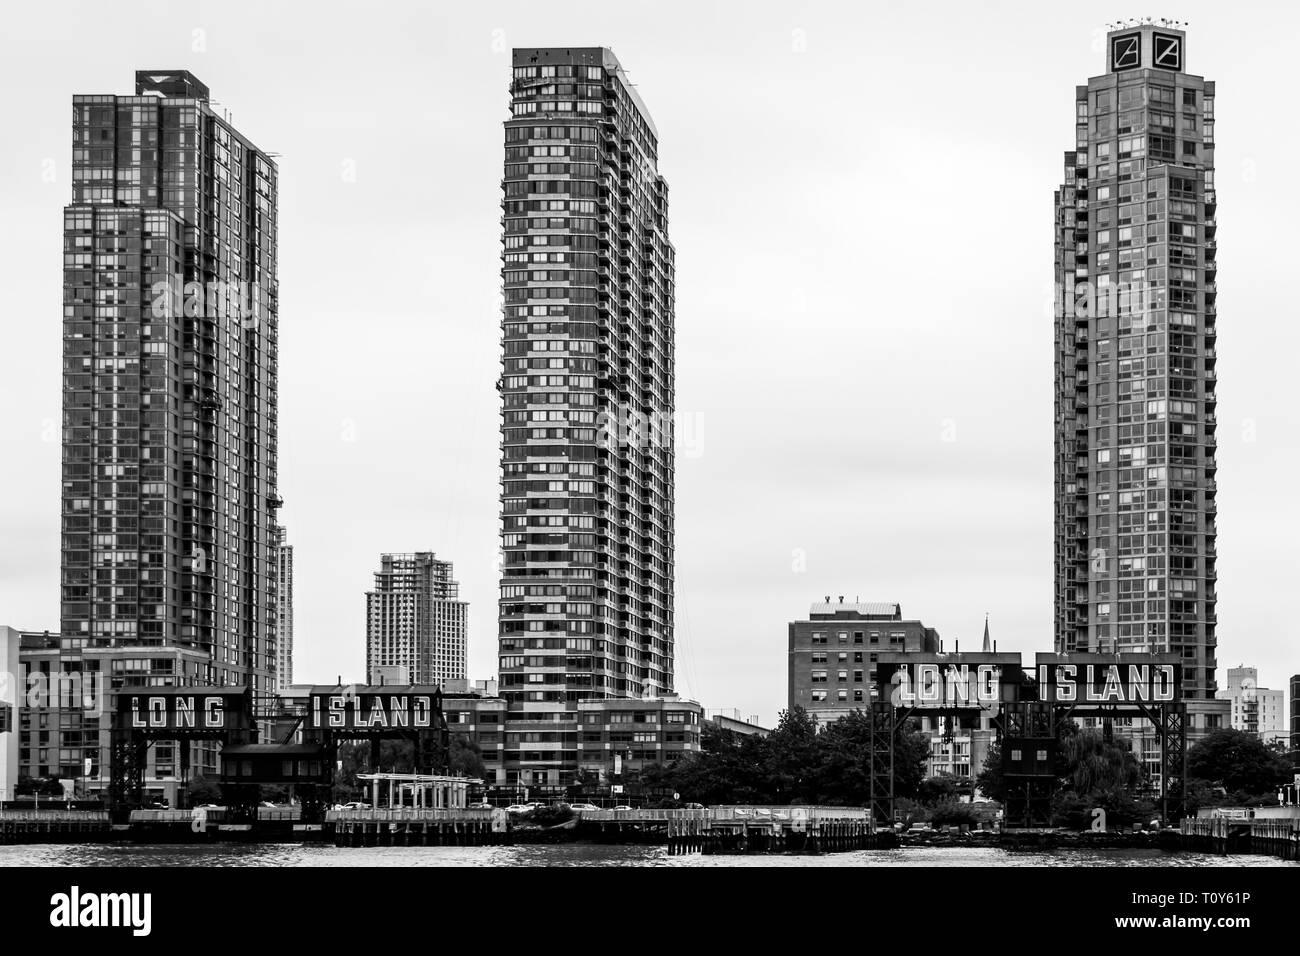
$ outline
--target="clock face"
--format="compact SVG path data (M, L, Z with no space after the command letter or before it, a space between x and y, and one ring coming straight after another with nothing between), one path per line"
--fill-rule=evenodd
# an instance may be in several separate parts
M1112 71L1118 71L1138 68L1140 64L1140 34L1131 34L1114 38L1112 42Z
M1159 34L1153 34L1153 65L1159 68L1174 71L1181 71L1181 38L1176 36Z

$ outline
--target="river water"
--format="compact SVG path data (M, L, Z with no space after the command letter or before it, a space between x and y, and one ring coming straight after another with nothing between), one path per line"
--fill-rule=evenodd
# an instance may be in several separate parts
M349 848L304 844L189 845L80 844L0 846L0 867L43 866L190 866L213 867L254 866L303 866L326 867L367 866L419 867L430 866L650 866L683 867L772 866L809 867L864 866L1035 866L1039 867L1122 866L1219 867L1300 865L1271 857L1251 855L1221 856L1153 850L1110 850L1010 851L994 848L911 847L894 850L861 851L814 856L776 855L731 856L701 855L669 856L664 847L574 844L545 846L479 847L393 847Z

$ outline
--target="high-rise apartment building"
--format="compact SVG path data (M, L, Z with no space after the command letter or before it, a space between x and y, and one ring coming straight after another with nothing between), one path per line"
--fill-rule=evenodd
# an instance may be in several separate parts
M1185 697L1208 701L1216 694L1216 196L1214 180L1214 83L1186 71L1186 34L1158 21L1114 29L1106 39L1108 70L1076 89L1076 146L1065 154L1065 177L1054 201L1057 298L1055 384L1055 642L1057 651L1171 651L1181 656Z
M276 673L277 690L283 691L293 684L294 640L294 547L287 543L287 529L283 526L276 526L276 548L277 554L276 577L277 586L276 601L277 668Z
M1271 689L1259 686L1257 668L1241 666L1227 669L1227 697L1230 702L1231 728L1258 736L1267 743L1285 739L1289 736L1287 729L1287 692L1281 689Z
M367 615L367 683L380 683L379 674L402 673L405 683L443 685L446 681L466 678L467 663L467 604L459 600L459 585L453 578L452 562L438 560L433 552L381 555L381 566L374 576L374 589L366 593Z
M1289 714L1290 746L1291 750L1300 750L1300 674L1290 676L1289 685Z
M134 96L78 95L73 97L73 200L64 212L62 587L60 631L70 648L186 646L207 654L200 682L246 684L258 692L274 692L277 471L277 172L275 163L212 108L206 86L185 71L138 71Z
M505 765L508 782L560 785L578 766L577 704L586 700L668 696L673 691L674 321L674 251L667 236L668 186L657 170L657 132L647 110L612 51L603 48L515 49L511 117L506 121L503 212L502 539L503 562L499 610L500 681L510 709Z

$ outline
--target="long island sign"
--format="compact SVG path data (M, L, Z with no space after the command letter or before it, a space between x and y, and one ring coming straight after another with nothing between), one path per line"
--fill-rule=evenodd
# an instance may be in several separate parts
M220 736L232 731L246 730L252 727L251 696L247 687L182 687L126 689L117 692L118 728L143 733L149 736L164 737L169 733L183 733L188 736Z
M989 652L920 654L894 652L877 655L877 672L880 686L888 688L890 703L900 708L955 713L977 710L996 715L1009 693L1014 694L1021 675L1020 659L1018 654Z
M1117 708L1138 709L1145 705L1173 703L1182 699L1181 663L1177 655L1165 653L1084 654L1037 654L1033 671L1023 667L1018 654L997 652L947 653L892 652L878 655L877 680L894 707L935 713L958 714L977 711L996 716L1004 703L1035 700L1104 712Z
M308 726L317 729L360 733L405 730L437 729L441 724L441 692L436 686L367 686L313 687L310 696Z
M1040 698L1049 702L1090 706L1171 703L1181 699L1181 662L1176 654L1123 653L1117 654L1036 654L1036 676Z

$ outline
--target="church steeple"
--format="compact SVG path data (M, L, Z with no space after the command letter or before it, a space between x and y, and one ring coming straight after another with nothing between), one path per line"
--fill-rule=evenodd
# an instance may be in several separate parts
M983 642L983 652L991 652L992 649L989 630L988 618L988 614L986 611L986 618L984 627Z

